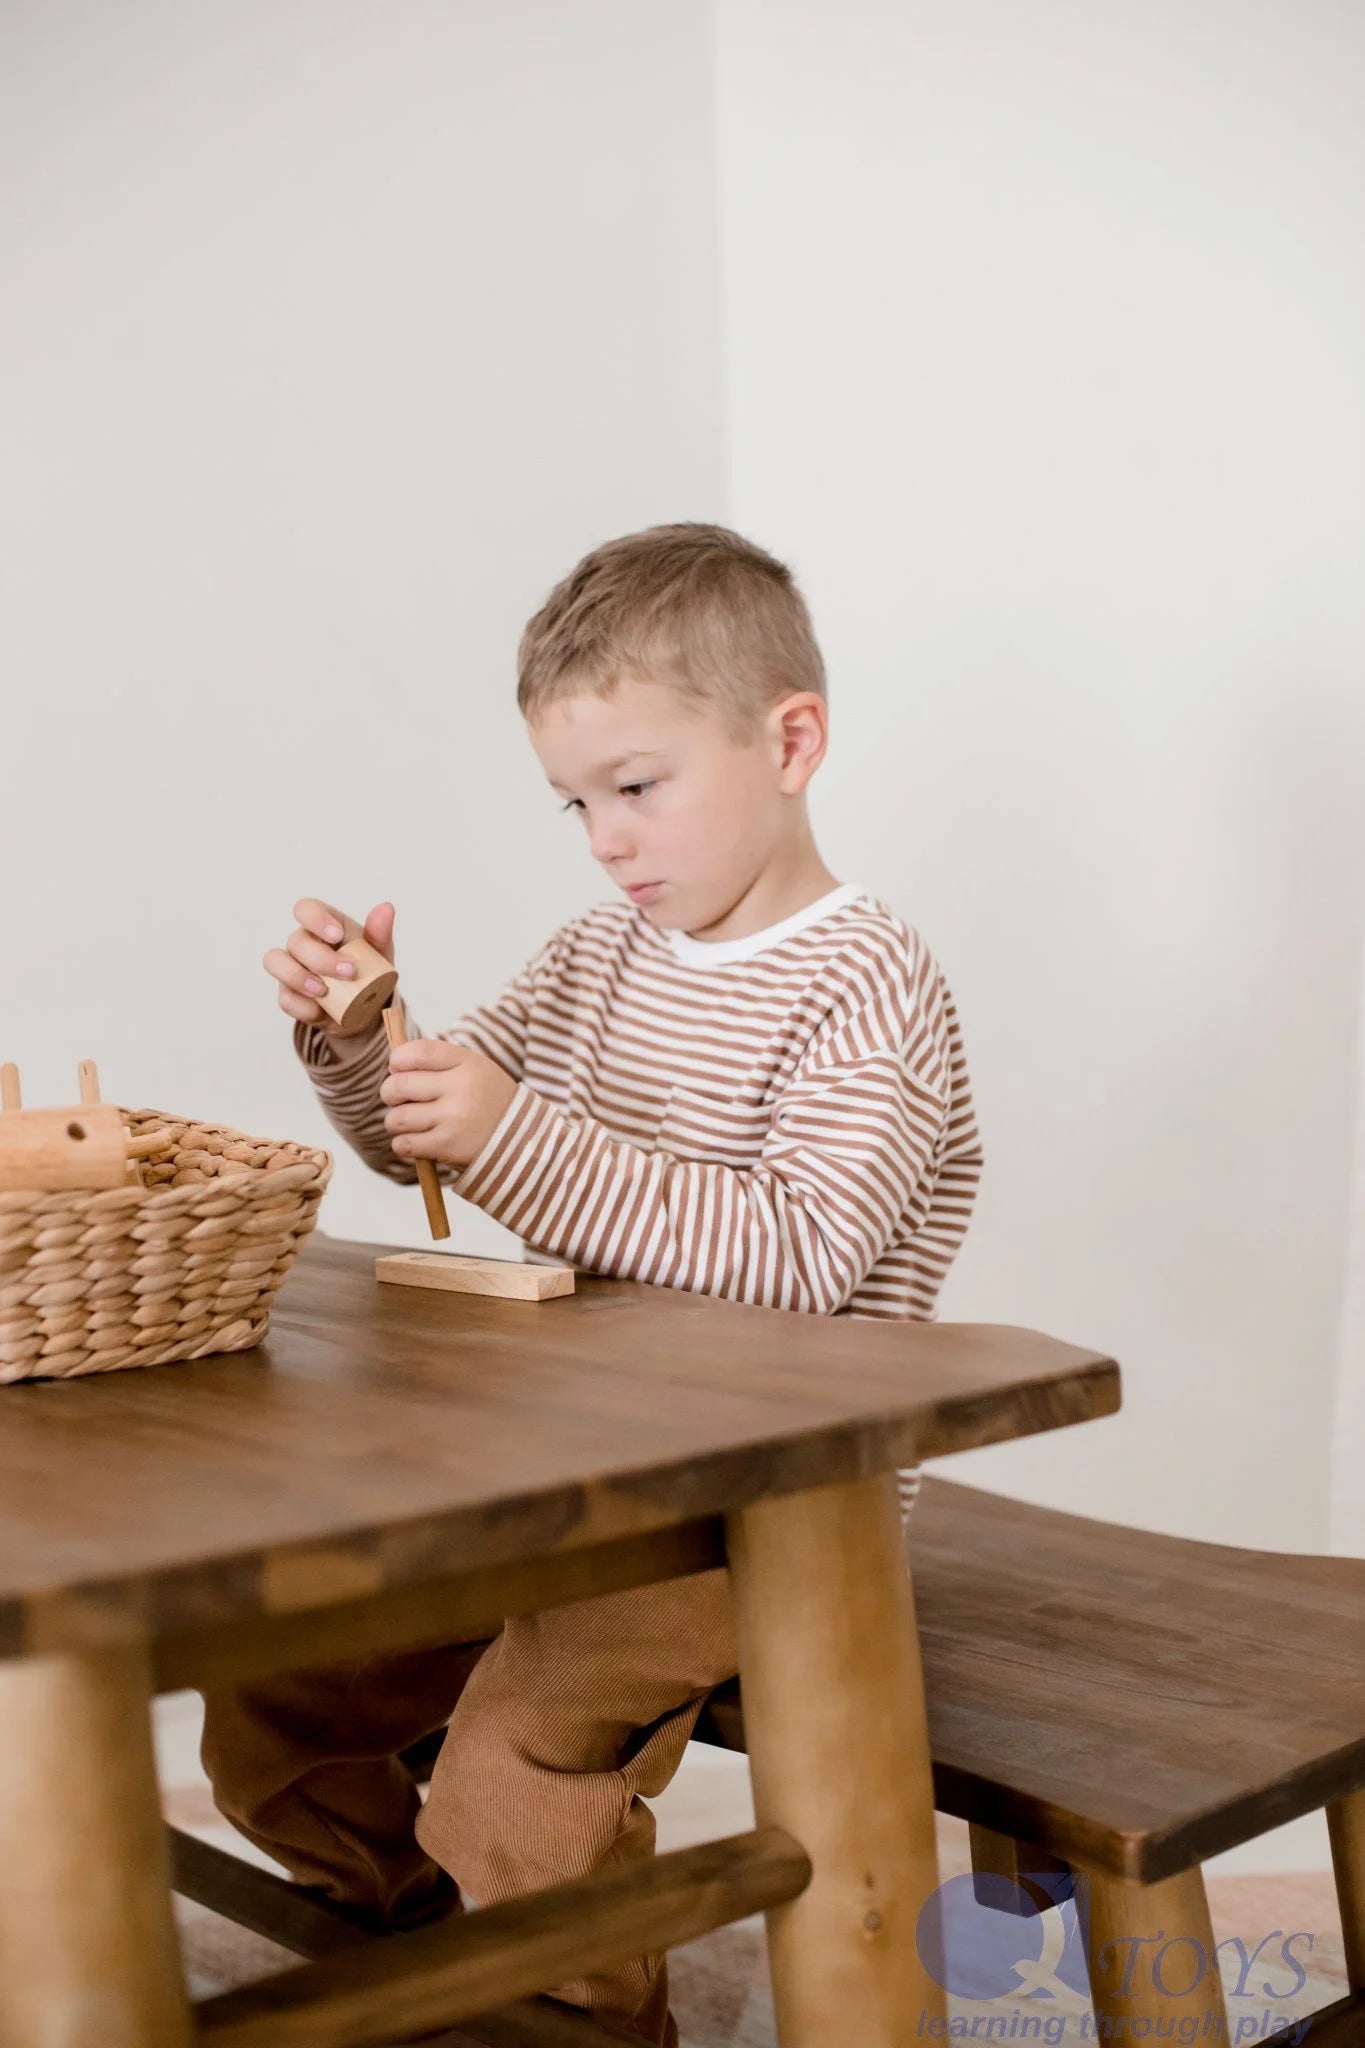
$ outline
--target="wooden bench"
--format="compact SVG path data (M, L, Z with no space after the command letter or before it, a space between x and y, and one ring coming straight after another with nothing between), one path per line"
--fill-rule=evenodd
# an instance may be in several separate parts
M1091 1990L1100 2023L1166 2019L1209 2008L1206 1983L1175 1996L1135 1971L1126 1988L1117 1981L1127 1950L1099 1969L1102 1944L1157 1935L1214 1950L1201 1867L1205 1859L1314 1809L1326 1808L1351 1990L1315 2016L1304 2048L1365 2048L1365 1561L1242 1550L1143 1532L1017 1502L954 1482L925 1478L909 1537L926 1684L937 1808L969 1822L974 1866L982 1878L1014 1878L1016 1910L1044 1910L1060 1901L1029 1878L1072 1872L1091 1963ZM592 2028L533 2001L477 2037L510 2048L521 2042L590 2043ZM740 1752L746 1743L737 1681L711 1694L693 1738ZM319 1912L283 1883L254 1924L279 1936L282 1912ZM407 1754L415 1776L425 1777L440 1745L439 1733ZM181 1887L203 1898L218 1890L204 1875ZM982 1885L983 1900L1000 1903L1000 1887ZM182 1843L182 1857L218 1853Z
M1207 2009L1207 1988L1174 1998L1135 1971L1125 1996L1118 1987L1130 1949L1096 1968L1102 1944L1162 1935L1215 1952L1201 1868L1205 1859L1325 1807L1351 1992L1314 2016L1305 2048L1365 2048L1365 1562L1207 1544L1086 1519L939 1479L924 1479L909 1533L938 1809L968 1822L977 1878L1010 1878L1014 1885L981 1884L982 1903L1026 1913L1061 1905L1066 1889L1032 1881L1072 1873L1091 1962L1091 1991L1100 2019L1154 2018ZM708 1697L693 1740L743 1752L745 1728L737 1678ZM414 1775L424 1779L440 1746L440 1732L406 1755Z
M1071 1872L1088 1945L1096 2015L1120 2017L1180 2017L1196 1997L1169 1997L1135 1971L1127 1995L1118 1995L1128 1949L1096 1968L1102 1944L1157 1935L1214 1948L1200 1866L1208 1857L1325 1806L1345 1945L1350 1994L1313 2016L1311 2048L1365 2048L1365 1562L1187 1541L1061 1513L939 1479L925 1479L909 1532L938 1809L968 1822L977 1878L1011 1878L1013 1885L981 1884L982 1904L1048 1912L1065 1889L1030 1881ZM741 1752L746 1743L738 1680L710 1695L693 1740ZM440 1734L408 1755L417 1777L429 1771Z
M1128 1949L1097 1967L1102 1944L1161 1936L1215 1952L1200 1864L1306 1812L1326 1807L1351 1992L1314 2016L1305 2048L1365 2048L1365 1562L1234 1548L1096 1522L938 1479L924 1479L909 1538L929 1711L935 1807L967 1821L979 1878L1012 1878L1014 1911L1049 1911L1065 1893L1030 1881L1071 1872L1091 1960L1091 1990L1100 2022L1141 2016L1154 2021L1207 2010L1207 1986L1173 1997L1135 1971L1125 1996L1118 1985ZM693 1739L738 1752L746 1745L738 1680L710 1695ZM443 1741L439 1732L406 1753L413 1777L425 1780ZM547 2018L525 2007L526 2033L498 2036L503 2044L536 2039ZM998 1907L1010 1891L982 1883L982 1902Z
M936 1807L969 1822L975 1870L1015 1878L1070 1869L1085 1879L1076 1900L1088 1910L1092 1992L1098 2014L1168 2013L1182 2002L1135 1982L1126 2000L1095 1970L1094 1953L1114 1936L1191 1937L1213 1950L1201 1863L1306 1812L1326 1808L1351 1992L1315 2017L1305 2048L1365 2044L1365 1560L1251 1551L1144 1532L1014 1501L942 1479L926 1478L908 1531L928 1702ZM745 1741L737 1684L712 1693L695 1738L739 1750ZM1044 1910L1057 1901L1034 1885L1017 1902Z

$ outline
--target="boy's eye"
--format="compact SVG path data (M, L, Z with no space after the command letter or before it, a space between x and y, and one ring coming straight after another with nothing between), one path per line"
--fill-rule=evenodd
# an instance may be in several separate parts
M618 793L624 796L635 797L642 795L656 785L652 780L621 786ZM571 798L560 807L563 812L585 809L582 800Z

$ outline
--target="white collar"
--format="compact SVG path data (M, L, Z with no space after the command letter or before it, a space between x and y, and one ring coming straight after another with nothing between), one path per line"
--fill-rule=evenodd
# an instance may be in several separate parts
M784 920L765 929L735 940L718 942L698 941L680 930L670 929L661 933L678 959L686 965L710 968L723 966L764 952L867 893L860 885L844 883Z

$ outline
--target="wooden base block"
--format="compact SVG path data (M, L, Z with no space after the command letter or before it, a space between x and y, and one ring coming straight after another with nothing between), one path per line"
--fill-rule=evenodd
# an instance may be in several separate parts
M441 1253L407 1252L382 1256L375 1261L376 1280L382 1283L494 1296L507 1299L537 1301L574 1293L574 1267L485 1259Z

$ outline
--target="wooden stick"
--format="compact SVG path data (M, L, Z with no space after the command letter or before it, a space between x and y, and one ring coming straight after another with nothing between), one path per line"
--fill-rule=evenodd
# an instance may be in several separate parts
M97 1104L102 1102L97 1064L91 1060L82 1060L78 1065L79 1098L82 1104ZM130 1140L127 1148L129 1154L126 1172L127 1183L140 1187L144 1185L138 1158L158 1149L157 1143L148 1146L145 1139L141 1143L143 1149L141 1153L136 1150L134 1141Z
M416 1163L418 1181L423 1194L428 1222L433 1240L450 1237L450 1227L435 1163L429 1160L419 1159ZM395 998L382 1012L390 1048L396 1047L407 1042L406 1022L402 1008Z
M7 1111L16 1111L22 1108L22 1100L19 1071L14 1063L5 1063L0 1069L0 1109Z
M650 1862L595 1871L592 1875L364 1945L207 1999L196 2007L198 2048L338 2048L433 2033L580 1974L598 1973L641 1954L674 1946L797 1897L811 1881L811 1863L799 1842L775 1826L666 1853ZM876 2039L911 2036L901 2008Z

